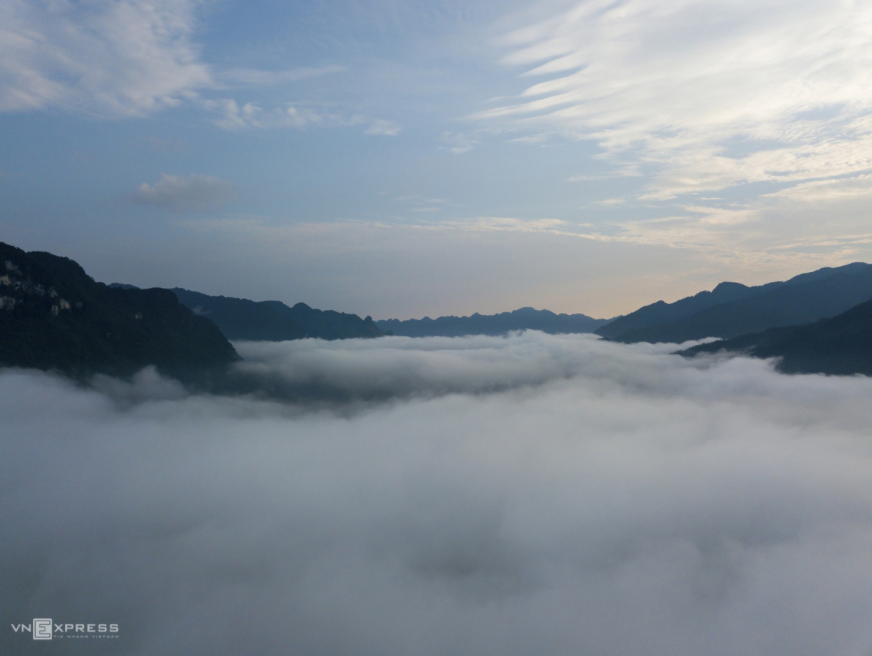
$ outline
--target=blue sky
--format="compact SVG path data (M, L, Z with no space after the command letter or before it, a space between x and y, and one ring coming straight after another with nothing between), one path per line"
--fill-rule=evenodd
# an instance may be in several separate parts
M504 311L526 305L609 317L661 298L671 300L727 280L756 284L825 266L872 259L872 1L742 0L479 2L346 1L312 2L0 0L0 239L30 250L46 250L76 258L96 279L294 302L385 318Z

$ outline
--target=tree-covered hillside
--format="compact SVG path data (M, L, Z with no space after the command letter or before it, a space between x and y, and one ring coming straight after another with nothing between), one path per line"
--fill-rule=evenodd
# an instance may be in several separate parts
M148 365L155 365L162 373L185 379L200 376L204 371L222 368L239 359L233 347L210 320L197 316L181 304L170 291L159 289L121 289L96 282L73 260L43 252L28 252L0 242L0 364L60 371L77 377L95 373L128 376Z

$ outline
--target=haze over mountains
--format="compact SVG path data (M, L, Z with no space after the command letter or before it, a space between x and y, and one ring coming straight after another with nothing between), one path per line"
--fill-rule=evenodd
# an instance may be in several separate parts
M538 330L549 334L588 333L605 324L608 320L592 318L583 314L556 314L550 311L526 307L510 312L505 312L493 315L483 315L476 313L470 316L444 316L434 319L427 317L422 319L400 320L393 319L376 321L378 327L395 335L415 337L436 336L497 335L519 330Z

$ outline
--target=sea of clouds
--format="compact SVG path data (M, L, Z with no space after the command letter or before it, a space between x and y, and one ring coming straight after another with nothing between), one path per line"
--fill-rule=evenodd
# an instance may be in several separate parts
M17 370L0 371L0 652L9 654L370 655L662 655L869 656L872 648L872 387L871 379L780 375L769 362L745 358L681 359L669 345L619 345L583 335L551 336L530 332L502 338L489 337L238 343L245 360L234 374L251 392L245 395L195 394L147 369L129 383L100 377L87 389L51 375ZM36 616L62 621L119 623L119 639L38 642L9 628Z

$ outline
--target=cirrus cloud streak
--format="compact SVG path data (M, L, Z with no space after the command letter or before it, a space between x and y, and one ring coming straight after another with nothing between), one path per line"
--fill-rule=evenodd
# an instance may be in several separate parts
M525 68L524 78L549 78L527 87L514 102L481 112L477 117L519 129L556 132L597 142L615 163L628 162L645 167L652 176L647 197L658 199L752 182L792 182L856 173L872 169L872 90L872 4L845 0L824 5L814 2L691 0L663 3L646 0L589 0L557 13L554 17L508 33L501 44L510 50L503 63Z
M69 0L45 1L10 0L0 5L0 111L21 111L55 107L66 110L113 117L142 116L195 97L198 90L213 85L212 75L208 67L200 61L198 49L191 38L196 27L195 11L199 3L193 0L124 0L117 2L76 3Z

